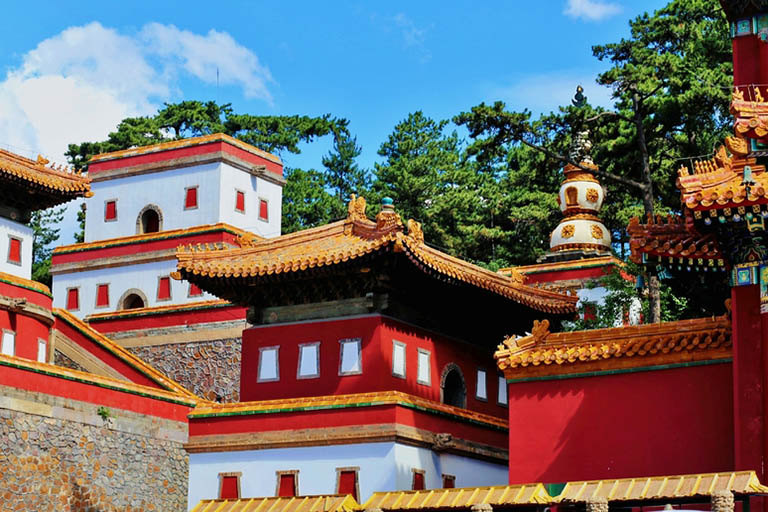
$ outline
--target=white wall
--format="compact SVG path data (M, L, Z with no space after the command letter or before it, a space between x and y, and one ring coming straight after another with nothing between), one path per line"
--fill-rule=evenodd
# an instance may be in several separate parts
M241 497L275 496L277 483L276 471L299 470L298 492L302 495L335 493L337 467L359 466L360 470L358 474L361 502L365 501L376 491L410 490L412 482L412 468L426 470L426 488L442 488L442 473L456 475L456 486L503 485L508 482L508 470L506 466L448 454L435 454L431 450L395 443L367 443L361 444L207 453L191 453L190 461L188 505L191 510L200 500L216 498L218 491L218 474L222 472L241 472Z
M159 207L162 213L162 227L163 231L216 223L220 221L218 204L220 180L220 163L211 163L202 165L120 178L92 183L93 197L87 199L85 241L89 242L113 238L135 235L137 218L142 209L150 203ZM198 186L198 209L184 210L185 187ZM117 199L117 221L104 221L104 201Z
M147 307L181 304L216 299L213 295L206 293L196 297L188 297L189 283L184 280L178 281L171 278L171 300L157 301L158 276L167 276L176 269L176 259L166 261L107 268L54 275L52 288L54 307L66 308L67 288L79 287L79 310L71 312L76 316L82 318L90 314L115 311L119 309L119 301L123 294L130 289L140 289L148 299ZM95 308L97 284L109 283L109 293L110 305L106 308Z
M4 217L0 217L0 271L8 274L27 279L31 279L33 233L32 229L25 225L11 220ZM21 239L21 265L8 262L10 239L11 236Z
M221 221L268 238L279 236L281 232L281 211L282 187L266 181L224 163L221 164L220 209L219 214ZM258 219L259 207L259 197L268 200L269 216L269 223ZM245 191L245 214L235 210L235 190Z

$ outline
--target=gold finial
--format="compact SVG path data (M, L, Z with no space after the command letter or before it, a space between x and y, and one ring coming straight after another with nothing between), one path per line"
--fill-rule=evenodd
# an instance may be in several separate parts
M733 99L735 100L742 101L744 100L744 96L743 91L735 87L733 93Z
M363 196L358 197L354 194L351 194L350 200L348 204L348 220L368 220L365 213L366 207L366 202Z
M40 154L38 154L37 159L37 164L43 166L47 165L50 161L44 157Z
M763 98L759 87L755 87L755 97L757 102L759 103L763 103L765 102L764 98Z
M424 243L424 234L421 227L421 223L418 222L412 219L407 220L408 231L408 235L418 243Z

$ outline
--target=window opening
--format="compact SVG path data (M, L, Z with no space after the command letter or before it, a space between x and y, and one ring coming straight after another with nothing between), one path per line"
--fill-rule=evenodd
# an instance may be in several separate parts
M476 398L480 400L487 400L487 377L485 369L477 369L477 375Z
M336 494L343 495L351 495L357 501L359 498L359 486L358 477L359 467L344 467L342 468L337 468L337 477Z
M393 340L392 372L394 376L405 379L406 377L406 346L404 343Z
M11 356L15 355L15 332L7 330L2 330L2 342L0 348L0 352L5 355Z
M417 382L427 386L431 385L431 353L427 350L419 348L417 352L418 353L417 364Z
M257 377L257 382L264 382L279 381L279 374L278 353L279 349L278 345L273 347L260 347L259 363Z
M455 488L455 479L456 479L455 475L453 475L443 474L442 477L443 485L442 487L447 489L454 488Z
M116 200L110 200L106 201L105 200L104 219L106 221L116 221L117 217Z
M466 407L466 387L464 378L459 367L454 363L450 363L443 371L441 382L441 388L442 402L448 405L459 407Z
M238 190L236 190L235 206L235 210L241 213L245 213L245 192Z
M194 297L202 295L203 293L202 289L201 289L196 285L190 282L189 287L188 296L190 297Z
M171 300L171 288L170 277L165 276L163 277L159 277L158 282L157 300L162 301Z
M100 284L97 286L96 307L109 307L109 284Z
M241 472L228 472L226 473L219 473L219 493L218 495L219 499L240 499L240 482Z
M67 300L66 309L70 311L77 311L79 308L79 288L69 288L67 291Z
M153 209L148 209L142 214L141 219L142 233L154 233L160 231L160 219L158 213Z
M425 471L420 469L412 469L413 473L412 484L412 490L425 490Z
M498 404L503 405L508 405L507 387L506 378L502 375L498 375L498 395L497 400Z
M37 361L43 363L47 362L47 344L46 339L38 338L38 342Z
M189 187L185 189L185 196L184 209L194 209L198 207L198 193L197 195L198 187L196 186L194 187Z
M268 217L268 200L259 198L259 209L258 218L263 221L268 222L269 218Z
M14 264L21 265L22 260L21 251L22 240L16 237L10 236L9 239L9 248L7 260L10 263Z
M361 342L360 338L355 338L353 339L344 339L340 340L340 365L339 374L342 375L362 374L361 349Z
M300 344L299 347L299 363L297 375L298 379L307 378L312 378L319 377L320 373L319 360L319 349L320 345L319 341L314 343Z
M298 470L293 470L291 471L277 471L277 477L278 481L277 486L277 496L282 497L290 497L298 495Z

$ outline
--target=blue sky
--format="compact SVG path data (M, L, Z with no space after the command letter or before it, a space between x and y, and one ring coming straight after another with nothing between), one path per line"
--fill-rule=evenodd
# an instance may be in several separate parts
M398 1L380 2L84 2L39 2L34 4L14 2L4 6L4 29L0 34L0 146L31 156L42 153L59 162L68 142L103 139L122 117L153 113L161 103L190 99L230 101L238 113L324 115L346 117L364 150L359 163L370 168L377 159L376 150L398 121L417 109L436 119L448 118L482 101L505 100L511 108L545 112L569 101L578 82L583 84L592 103L608 104L610 94L592 83L596 74L607 66L591 56L591 45L615 41L628 34L628 20L644 11L653 11L667 3L662 0L545 0L537 2L512 0L477 2ZM320 167L320 158L329 148L328 140L304 147L302 155L281 154L288 166ZM69 232L60 242L68 243Z

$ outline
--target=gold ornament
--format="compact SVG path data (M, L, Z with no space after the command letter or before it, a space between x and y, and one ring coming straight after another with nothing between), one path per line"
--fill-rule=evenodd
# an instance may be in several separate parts
M567 239L573 237L575 230L574 226L572 225L564 225L561 231L561 237Z
M589 202L593 203L597 203L597 202L599 198L599 194L598 190L593 188L589 188L586 192L586 197Z
M595 239L600 240L603 238L603 232L602 228L594 224L591 228L592 237Z

